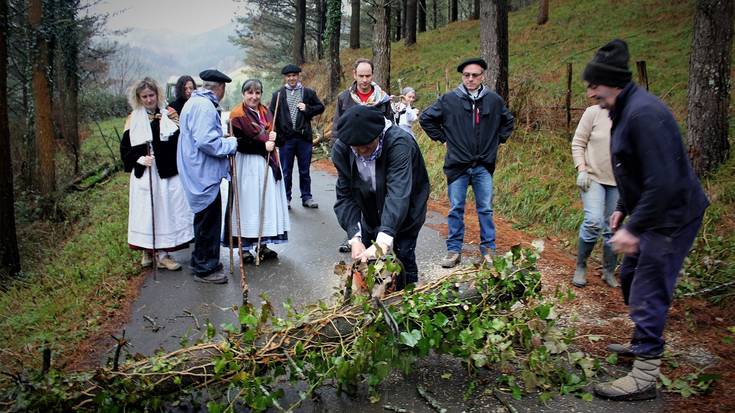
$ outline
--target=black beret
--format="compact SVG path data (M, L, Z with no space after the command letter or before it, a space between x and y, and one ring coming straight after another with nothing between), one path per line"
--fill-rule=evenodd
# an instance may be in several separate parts
M215 69L208 69L199 73L199 77L204 81L207 81L223 83L229 83L233 80L229 76Z
M484 59L480 58L471 58L464 61L457 67L457 72L462 73L464 69L467 65L474 64L480 65L484 71L485 70L486 70L488 66Z
M385 127L385 122L384 113L372 106L358 105L350 108L339 118L337 128L339 139L344 143L351 146L361 146L369 143L378 137Z
M284 76L290 73L299 73L302 71L300 67L294 64L289 64L285 66L284 66L281 72Z

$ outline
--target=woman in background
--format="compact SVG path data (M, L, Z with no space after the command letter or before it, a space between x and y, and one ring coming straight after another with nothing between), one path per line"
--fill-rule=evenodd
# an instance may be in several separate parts
M610 215L614 212L618 198L618 192L612 170L610 155L610 144L611 122L608 110L596 105L587 108L581 118L571 144L573 160L578 173L576 183L580 190L584 209L584 219L579 231L578 248L576 268L572 282L575 287L584 287L586 283L587 260L593 250L598 238L603 237L603 280L611 287L618 287L618 282L615 277L615 269L617 262L617 257L608 242L612 234L609 224Z
M400 103L399 101L394 107L395 119L395 123L401 128L409 133L415 138L412 127L413 124L418 118L419 109L411 107L416 100L416 93L414 89L410 87L404 87L401 91Z
M162 116L163 92L153 79L145 78L135 83L130 89L128 98L132 111L126 121L124 134L120 146L120 152L126 173L131 171L129 194L128 245L133 249L144 251L141 263L144 267L151 265L153 259L152 252L157 252L157 267L170 270L178 270L182 267L169 256L168 252L185 249L193 238L193 216L186 200L178 174L176 156L179 131L177 125L166 116Z
M196 84L193 78L188 75L182 75L177 81L175 87L175 100L169 104L168 111L168 116L178 125L179 114L180 114L183 107L186 102L190 98L192 93L196 88Z

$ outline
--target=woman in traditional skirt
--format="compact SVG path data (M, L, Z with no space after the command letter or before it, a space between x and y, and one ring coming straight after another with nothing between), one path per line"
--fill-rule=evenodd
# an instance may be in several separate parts
M169 256L168 252L187 248L193 237L193 216L186 200L177 170L176 156L179 131L177 125L165 115L167 111L163 107L163 93L154 80L149 78L144 78L133 85L130 89L128 98L132 111L127 119L120 149L125 171L130 173L128 232L128 242L131 248L144 251L141 263L144 267L151 265L153 258L152 251L157 251L157 268L172 270L178 270L182 267Z
M277 258L277 253L267 247L267 244L287 243L290 225L284 184L277 151L277 134L271 131L272 115L266 106L261 104L262 84L259 80L251 79L244 82L242 88L243 102L231 111L230 118L233 134L238 140L237 154L235 156L239 195L240 237L245 252L244 261L251 261L253 257L249 250L256 247L262 218L262 231L259 250L262 259ZM233 235L233 245L237 245L238 224L237 219L238 212L234 201L231 222L226 228L230 228ZM262 209L264 217L260 217L262 198L266 200ZM268 180L264 196L264 179Z

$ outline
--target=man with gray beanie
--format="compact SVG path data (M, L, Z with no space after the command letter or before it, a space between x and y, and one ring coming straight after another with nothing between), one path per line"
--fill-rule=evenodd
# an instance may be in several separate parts
M594 391L600 397L615 400L643 400L657 397L656 387L664 346L663 332L679 272L701 225L704 213L709 203L684 151L678 125L671 112L659 99L633 84L628 66L629 54L625 41L615 39L598 50L584 71L583 78L587 85L587 95L609 110L612 122L611 143L611 161L620 199L610 219L610 227L615 233L609 241L614 251L624 254L620 274L623 297L635 326L630 345L610 344L608 349L621 355L635 358L632 371L622 378L595 386Z

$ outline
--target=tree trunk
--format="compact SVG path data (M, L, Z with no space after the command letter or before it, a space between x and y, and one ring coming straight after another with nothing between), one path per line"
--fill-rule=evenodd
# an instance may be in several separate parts
M539 7L539 14L537 18L537 23L538 25L542 25L548 22L549 14L549 0L540 0Z
M408 0L406 6L406 30L405 45L408 46L412 45L416 43L416 26L417 0Z
M390 32L390 0L375 0L375 10L374 14L376 19L373 43L373 55L374 71L373 80L386 91L390 95L390 55L391 51Z
M458 0L450 0L450 22L456 22L458 19Z
M329 90L329 96L324 100L332 101L336 96L339 90L341 74L340 55L340 44L341 18L341 0L327 0L327 31L329 38L329 80L328 84Z
M326 0L317 0L316 6L317 18L317 59L322 60L325 54L324 51L324 45L326 40L325 36L326 22Z
M687 134L689 155L696 173L701 176L713 170L729 158L728 125L728 112L730 100L730 68L733 33L733 20L735 16L735 3L731 0L697 0L696 5L692 50L689 67Z
M15 220L13 175L10 142L8 111L8 103L7 86L7 66L8 58L7 42L9 31L8 0L0 0L0 92L0 141L0 228L3 228L0 232L0 289L3 289L6 280L20 272L20 260L17 242Z
M432 0L432 12L433 18L432 22L433 24L432 29L436 29L439 27L438 22L438 10L437 1L439 0Z
M350 32L350 49L359 49L360 47L360 0L351 0L351 9Z
M408 0L402 0L400 10L401 8L401 38L405 39L407 35L407 31L408 9ZM415 26L415 21L414 24Z
M293 43L293 51L292 58L295 64L300 66L304 64L305 60L304 53L306 29L306 0L295 0L295 19Z
M401 15L401 2L397 0L386 0L384 3L390 4L386 7L394 9L392 11L395 18L395 24L393 34L393 41L400 41L402 37L403 28L402 24ZM390 24L389 25L388 30L390 34ZM388 14L390 17L390 12ZM390 19L387 21L390 22ZM377 21L377 15L376 18ZM389 34L389 40L390 36Z
M422 33L426 31L427 28L426 23L427 14L426 16L426 0L418 0L417 10L418 18L418 32Z
M480 11L480 0L474 0L473 5L473 11L471 17L472 20L477 20L479 19Z
M32 70L32 83L34 107L34 114L38 162L38 182L40 194L46 197L50 196L55 189L55 163L54 159L55 149L51 111L51 102L49 82L46 73L48 65L48 47L44 32L41 26L43 10L42 0L29 0L28 21L32 31L36 37L36 44L32 51L33 55Z
M484 82L508 103L508 0L489 0L481 2L480 17L480 54L488 62L488 68Z
M58 0L55 5L55 13L57 20L55 31L56 47L55 52L58 58L54 69L57 81L54 92L61 107L55 111L60 113L58 125L68 148L75 161L74 170L75 174L79 174L80 140L78 124L79 120L78 110L79 68L80 29L77 19L77 3L64 0Z

